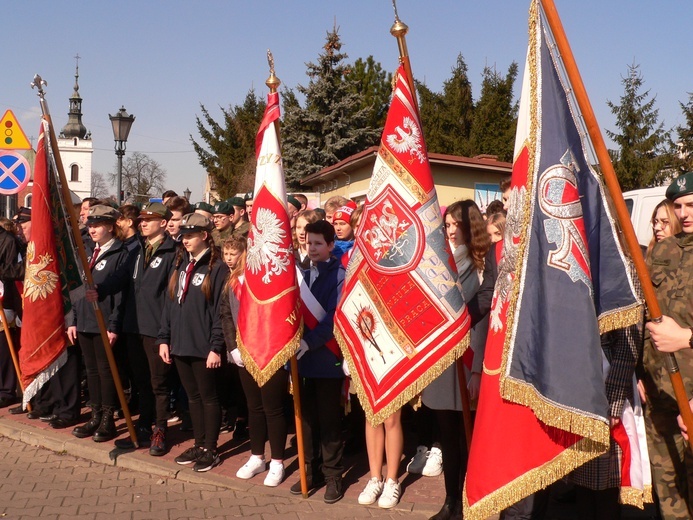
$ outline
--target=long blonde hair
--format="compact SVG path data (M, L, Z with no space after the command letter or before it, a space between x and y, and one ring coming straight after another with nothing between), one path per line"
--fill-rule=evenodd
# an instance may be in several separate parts
M676 235L682 231L681 225L674 211L674 207L673 202L668 199L665 199L656 205L653 211L650 223L653 229L654 227L654 222L657 213L660 208L665 208L669 221L669 225L668 225L672 235ZM656 238L654 235L654 228L653 230L653 236L646 250L646 258L649 258L652 250L656 243Z

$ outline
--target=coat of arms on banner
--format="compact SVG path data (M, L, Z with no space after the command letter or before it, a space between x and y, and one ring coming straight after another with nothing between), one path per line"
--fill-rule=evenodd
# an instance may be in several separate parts
M378 272L394 274L406 271L418 263L425 245L422 240L423 232L423 227L414 212L394 189L388 185L372 203L365 205L361 222L362 228L356 239L369 265Z
M262 280L263 284L269 284L273 275L279 275L283 272L287 272L291 262L289 257L293 254L291 248L283 246L286 239L286 234L277 215L272 209L260 208L257 212L257 216L253 228L253 233L248 241L247 266L254 275L262 272Z

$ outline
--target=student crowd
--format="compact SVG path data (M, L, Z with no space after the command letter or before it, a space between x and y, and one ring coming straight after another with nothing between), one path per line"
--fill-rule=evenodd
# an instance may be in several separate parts
M194 443L174 461L203 473L220 463L217 447L220 431L233 431L240 436L249 433L251 455L236 477L247 480L265 472L264 486L277 486L284 480L284 459L289 427L286 407L290 381L288 370L280 369L261 388L247 370L235 339L253 199L251 193L212 205L201 202L192 206L187 199L167 191L160 202L114 208L108 201L86 198L80 206L80 225L94 282L67 321L68 361L32 400L29 417L47 420L53 428L71 428L74 436L104 443L115 438L120 404L93 308L96 301L106 321L109 342L119 362L122 379L130 389L130 407L138 409L137 442L153 456L162 456L170 449L167 432L173 412L193 431ZM322 208L308 209L305 195L289 195L287 203L301 283L325 313L315 327L306 327L297 353L308 489L325 486L324 501L331 504L343 498L343 427L345 399L358 400L342 391L349 373L333 340L333 320L363 207L343 197L331 197ZM671 403L657 348L676 350L688 347L687 338L671 341L673 326L665 319L663 328L652 327L638 375L642 400L648 403L648 430L656 491L664 518L690 515L691 465ZM446 499L435 520L459 517L467 454L458 374L454 364L424 390L415 418L418 447L406 470L432 477L444 472ZM664 313L673 316L682 331L692 326L693 210L693 172L676 181L652 216L653 240L646 253L655 285L668 288L659 294ZM444 225L466 301L471 301L484 284L491 285L489 262L496 264L494 243L503 239L510 179L500 184L504 202L494 201L482 212L473 200L458 201L443 209ZM391 509L400 499L399 469L405 443L400 409L376 428L363 421L370 476L357 501ZM23 279L26 247L31 238L31 211L22 207L14 220L0 218L0 278L4 286L3 304L15 346L19 346L22 306L18 282ZM573 474L581 518L618 518L618 461L621 454L613 442L609 453ZM613 423L619 420L621 400L643 351L642 327L602 343L609 360L617 358L619 348L626 349L634 360L613 384L618 388L609 395ZM479 393L487 326L483 319L471 331L474 365L465 369L469 398L475 403ZM0 337L0 408L17 404L17 381L4 332ZM501 518L541 518L546 508L546 493L537 493L503 512ZM83 394L92 412L87 423L78 424ZM682 367L688 385L693 384L693 354ZM131 445L129 438L115 441L122 449ZM26 413L21 404L10 409L11 413ZM295 483L290 492L301 494L300 482ZM269 442L270 461L264 458Z

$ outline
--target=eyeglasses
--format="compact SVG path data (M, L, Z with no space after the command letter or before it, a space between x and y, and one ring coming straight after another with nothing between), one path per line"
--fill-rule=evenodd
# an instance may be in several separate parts
M651 222L651 223L654 228L657 224L660 224L662 228L663 229L668 227L670 223L670 221L668 220L653 219Z

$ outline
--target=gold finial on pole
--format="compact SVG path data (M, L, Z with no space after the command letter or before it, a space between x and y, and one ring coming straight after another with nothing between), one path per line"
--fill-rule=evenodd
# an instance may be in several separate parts
M270 50L268 48L267 55L268 63L270 71L270 76L265 82L269 89L271 93L276 92L281 82L277 76L275 75L274 62L273 56Z
M392 0L394 12L395 12L395 21L390 30L392 35L397 38L399 48L400 58L401 61L405 56L408 56L408 51L407 49L405 37L408 31L408 26L399 19L396 3L396 0Z

